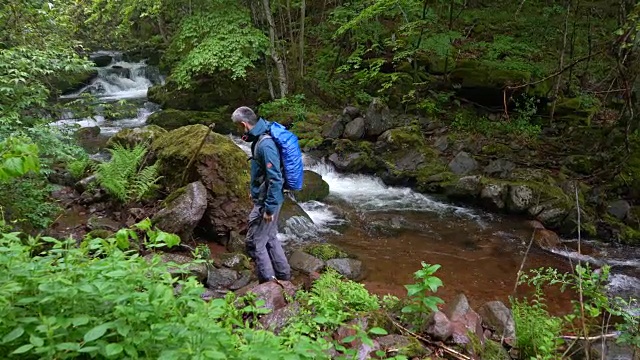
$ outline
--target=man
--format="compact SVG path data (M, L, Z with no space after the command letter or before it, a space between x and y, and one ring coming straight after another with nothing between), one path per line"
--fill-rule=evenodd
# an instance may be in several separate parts
M256 270L260 283L274 280L290 280L290 268L283 249L277 238L278 229L277 222L279 213L284 200L283 187L283 176L279 151L274 141L269 134L270 123L263 119L259 119L251 109L243 106L236 109L232 115L232 121L238 125L240 130L244 133L243 140L252 143L250 195L254 205L249 217L247 236L245 241L248 253L256 264Z

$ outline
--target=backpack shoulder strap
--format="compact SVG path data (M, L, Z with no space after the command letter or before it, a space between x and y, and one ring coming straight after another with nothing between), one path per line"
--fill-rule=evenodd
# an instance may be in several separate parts
M252 157L253 159L255 156L255 152L258 146L263 140L267 138L271 138L271 136L270 135L265 133L265 134L260 135L260 136L257 141L255 141L252 145L251 149Z

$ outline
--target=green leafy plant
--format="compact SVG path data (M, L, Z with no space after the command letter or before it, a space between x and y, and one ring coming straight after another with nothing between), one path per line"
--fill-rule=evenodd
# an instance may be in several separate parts
M537 292L530 305L526 299L520 301L512 298L511 303L516 328L517 340L517 345L521 352L521 359L534 359L545 360L556 359L558 355L557 353L560 343L559 336L562 329L562 319L550 315L546 309L544 298L540 292Z
M422 268L414 273L415 284L405 285L409 302L402 310L403 313L427 313L438 310L437 304L445 303L439 297L427 295L427 292L435 293L439 287L443 286L442 282L438 277L434 276L435 272L441 267L438 264L432 265L422 262Z
M138 201L155 190L157 186L156 184L160 177L158 177L158 163L139 169L146 154L147 150L144 145L140 144L131 149L129 149L117 144L110 150L112 157L110 161L98 165L96 174L98 183L112 196L118 200L124 203L131 201Z
M0 182L4 182L24 175L30 172L38 173L40 169L40 165L38 157L38 147L26 138L10 137L0 141Z
M81 179L85 174L88 168L90 167L91 161L88 157L83 157L81 158L70 162L67 166L69 172L74 179Z
M305 121L307 109L304 103L305 98L303 94L298 94L289 97L277 99L267 103L261 104L258 109L259 115L265 118L280 122L293 123L299 121Z

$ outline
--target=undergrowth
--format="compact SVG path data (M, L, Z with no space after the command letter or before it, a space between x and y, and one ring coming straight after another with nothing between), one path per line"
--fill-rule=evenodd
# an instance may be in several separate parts
M145 146L140 144L130 149L117 144L110 150L112 157L110 161L98 165L96 174L98 183L112 196L120 202L125 203L132 201L139 201L151 193L157 188L156 184L160 178L158 175L158 163L142 167L147 150Z

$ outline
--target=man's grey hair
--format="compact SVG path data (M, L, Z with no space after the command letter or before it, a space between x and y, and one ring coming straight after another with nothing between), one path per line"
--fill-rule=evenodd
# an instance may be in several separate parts
M243 106L236 109L233 113L231 117L233 122L239 123L240 122L245 122L251 125L255 125L258 120L257 116L251 108Z

